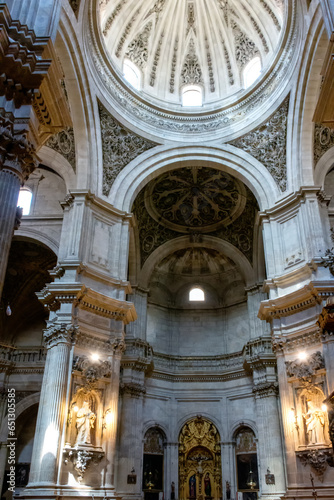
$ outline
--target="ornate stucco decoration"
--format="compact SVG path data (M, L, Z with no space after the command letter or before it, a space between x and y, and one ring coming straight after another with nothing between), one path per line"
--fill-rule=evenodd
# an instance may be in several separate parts
M323 476L326 469L328 465L327 460L329 457L329 450L314 449L310 449L312 450L307 450L296 453L301 462L304 466L308 465L311 466L319 480L323 481Z
M190 39L188 51L181 71L181 84L199 84L203 82L202 71L196 53L194 40Z
M268 120L268 121L252 132L236 140L231 142L231 144L247 152L253 156L263 164L271 174L282 191L286 190L287 175L286 172L286 148L287 126L287 120L289 104L289 97L287 97L281 105Z
M334 146L334 128L326 127L320 123L316 123L314 129L314 142L313 146L314 150L314 168L320 159L328 150Z
M103 194L108 195L111 187L117 176L124 167L132 160L145 151L157 145L156 144L133 133L127 130L117 122L107 110L99 102L99 109L101 128L103 159Z
M88 468L92 465L96 466L100 463L103 458L105 454L102 450L96 450L88 449L90 450L78 449L73 448L71 449L64 449L64 462L66 465L71 461L78 476L78 481L82 482L85 474Z
M45 145L50 148L59 153L69 162L75 173L76 171L76 165L75 144L73 127L67 127L62 131L56 134L49 138Z
M90 387L95 387L98 381L99 380L105 377L110 377L112 366L110 362L106 360L100 360L93 362L85 356L76 356L73 360L73 371L77 371L81 372L84 382L85 386Z
M132 209L137 219L139 234L142 265L154 250L164 243L183 234L189 234L190 241L200 241L200 235L206 233L228 241L242 251L251 263L253 255L253 230L257 207L256 200L247 188L241 183L227 174L210 168L186 167L188 168L174 170L158 177L141 190L136 199Z
M322 355L319 350L308 357L308 361L299 361L295 360L291 361L285 361L286 369L288 377L294 377L298 379L305 384L309 384L311 381L317 370L325 368L324 360Z
M145 91L153 93L149 100L145 100L145 94L130 91L126 83L120 81L119 76L122 72L122 57L116 59L117 71L112 65L108 56L101 52L101 43L96 40L97 33L94 31L93 8L90 12L90 30L84 41L89 45L88 51L99 78L117 111L126 116L131 122L131 116L135 117L137 125L165 139L166 130L170 138L186 140L182 134L187 134L187 140L197 141L194 133L203 133L212 140L219 137L228 140L229 134L235 133L234 125L256 113L260 116L272 103L273 95L281 94L280 88L291 71L298 55L297 44L299 40L293 2L286 7L285 39L275 61L275 67L271 67L251 93L242 92L240 96L237 92L235 101L228 93L228 103L224 101L227 97L225 90L221 98L217 100L218 88L213 93L208 89L207 96L214 100L215 105L206 107L199 113L187 113L182 109L179 92L174 92L180 85L180 73L178 68L184 59L184 34L180 37L175 33L171 38L165 30L158 69L163 65L173 69L173 78L167 79L163 70L164 82L161 88L165 88L164 97L160 99L150 85L151 78L146 78L147 84ZM129 17L131 9L121 9L117 17L120 28L114 32L117 39L123 40L121 33ZM143 28L143 20L152 6L148 3L138 17L133 21L131 30L134 36ZM213 48L218 46L221 53L221 41L208 39L214 72L218 72L213 53ZM207 70L205 41L198 57L202 68L204 63ZM220 64L219 68L229 88L230 75L224 65ZM155 41L151 49L153 59L161 34L158 30L153 37ZM270 15L263 4L262 10L267 22L273 22ZM170 54L170 61L166 63L163 52L167 46ZM260 40L255 25L249 23L256 39ZM128 46L123 42L119 53L125 54ZM117 44L112 42L112 38L108 32L108 41L113 49ZM210 86L210 77L205 70L204 79ZM219 75L215 75L215 85L222 81ZM169 47L175 48L177 37L179 49L177 53ZM154 89L158 87L157 69ZM258 49L266 53L260 41ZM235 74L234 85L240 86L235 79L240 76ZM278 10L275 14L277 18L282 17ZM234 52L230 51L229 56L234 58ZM165 6L171 7L170 2L166 2ZM175 89L173 94L167 88ZM193 28L188 36L193 35ZM226 42L225 47L232 45ZM233 61L233 69L237 63ZM164 99L168 93L168 100ZM256 16L252 15L256 21Z
M152 22L149 22L134 40L130 44L127 49L126 54L125 54L131 61L142 69L146 66L148 58L149 48L149 39L152 27Z

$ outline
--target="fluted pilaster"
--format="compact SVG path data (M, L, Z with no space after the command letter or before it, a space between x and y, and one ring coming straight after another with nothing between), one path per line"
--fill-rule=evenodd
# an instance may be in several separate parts
M118 414L119 385L120 381L120 364L122 355L125 349L125 345L123 341L120 341L115 344L113 355L108 357L108 361L112 364L112 370L110 382L106 396L106 411L110 416L110 418L106 420L106 428L103 441L104 440L106 444L106 454L107 462L104 487L110 489L114 489L115 463L116 441Z
M57 466L60 443L66 408L65 402L68 379L71 342L74 329L73 325L62 325L53 325L45 330L44 337L46 345L48 349L42 387L34 444L31 466L29 487L44 486L51 486L56 484L57 478Z

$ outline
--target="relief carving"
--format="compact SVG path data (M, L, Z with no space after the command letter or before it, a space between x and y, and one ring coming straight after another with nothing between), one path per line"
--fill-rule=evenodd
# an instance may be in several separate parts
M45 145L59 153L69 162L72 167L74 172L76 172L76 160L75 147L74 132L72 127L67 127L62 131L56 134L49 138Z
M190 39L188 51L181 72L181 80L182 84L199 84L203 82L202 72L195 49L195 44L193 39Z
M286 170L286 147L287 125L287 119L289 104L289 97L287 97L280 107L275 112L261 127L230 143L231 144L249 153L262 163L270 173L282 191L286 190L287 177Z
M152 22L149 22L145 27L143 31L137 35L137 36L129 45L125 54L133 63L142 69L144 69L148 60L149 49L148 44L149 46L149 39L152 27Z
M99 102L99 110L101 127L103 158L103 194L108 196L111 187L117 176L126 165L132 160L138 156L143 152L157 145L156 144L133 133L127 130L118 123Z
M314 150L314 168L320 159L328 150L334 146L334 129L327 127L323 126L322 124L316 123L314 129L314 142L313 146Z
M85 386L90 387L95 387L98 380L104 377L109 377L111 373L112 367L110 362L106 360L100 360L93 362L85 356L76 356L73 360L73 365L72 370L81 372L84 382Z
M320 369L325 368L323 356L319 350L310 356L307 361L299 361L295 360L286 362L286 368L288 377L295 377L306 383L310 382L312 377L316 371Z
M240 28L235 21L231 21L231 25L234 37L235 53L236 61L240 70L242 70L247 63L257 56L261 56L259 50L255 44L246 34L242 32Z

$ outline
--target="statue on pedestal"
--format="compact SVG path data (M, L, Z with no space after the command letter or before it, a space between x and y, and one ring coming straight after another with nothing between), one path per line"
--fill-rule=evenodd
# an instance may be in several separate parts
M325 416L324 412L320 409L315 407L312 400L307 400L307 407L308 405L307 413L303 415L305 420L307 436L308 436L308 445L319 444L324 443L324 434Z
M80 445L91 445L91 429L94 428L94 424L96 419L96 415L91 411L88 401L84 401L82 408L78 410L76 418L77 437L76 439L75 446Z

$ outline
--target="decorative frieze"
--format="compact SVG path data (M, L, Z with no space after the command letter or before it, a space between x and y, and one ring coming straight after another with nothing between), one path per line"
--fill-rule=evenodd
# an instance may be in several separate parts
M281 105L268 120L267 122L262 124L259 128L232 142L231 144L245 151L253 156L265 166L272 176L282 191L286 190L287 175L286 172L286 148L287 126L287 120L289 104L289 97L287 97Z
M117 176L128 163L145 151L157 145L156 144L133 133L127 130L117 122L107 110L99 102L99 110L101 126L103 161L103 194L107 196Z

